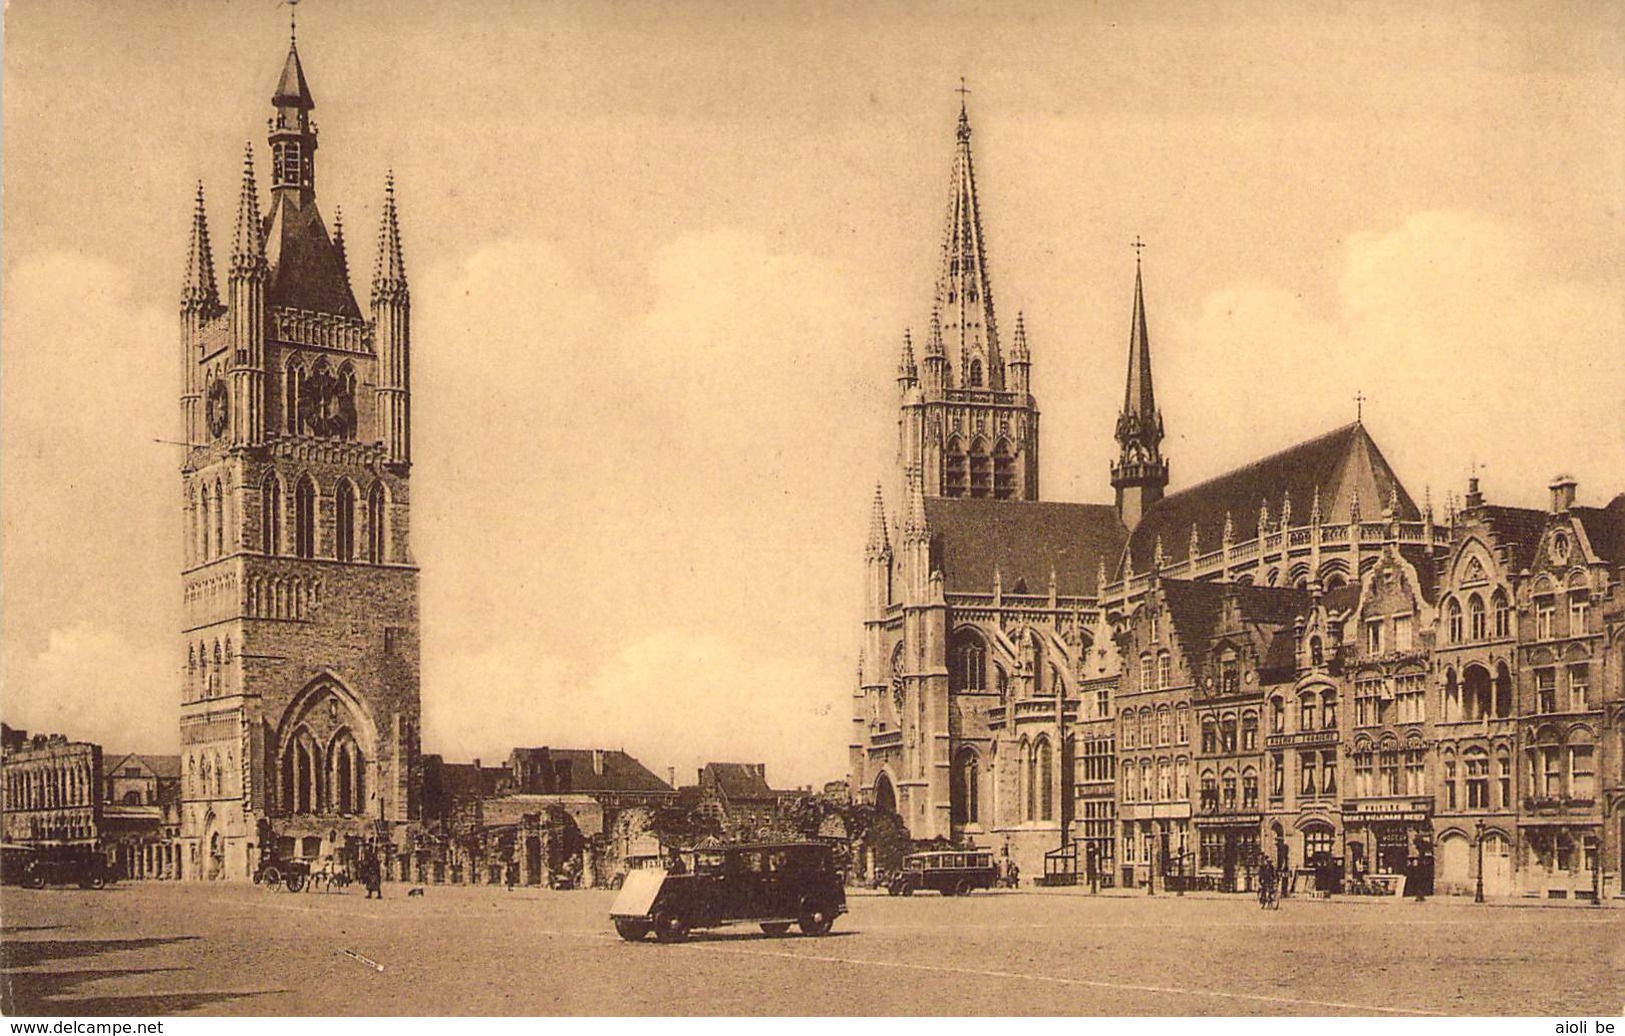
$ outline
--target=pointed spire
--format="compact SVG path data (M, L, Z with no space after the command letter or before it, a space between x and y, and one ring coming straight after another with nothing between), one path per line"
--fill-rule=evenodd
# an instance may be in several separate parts
M315 107L315 103L308 87L297 50L296 37L291 33L289 50L272 100L273 106L299 108L307 111Z
M1396 520L1400 517L1401 511L1398 482L1396 481L1391 484L1388 504L1387 509L1389 517Z
M1430 527L1433 523L1434 519L1434 512L1433 503L1431 497L1431 485L1427 483L1424 487L1424 520Z
M372 286L374 301L392 293L406 294L407 286L397 213L393 173L391 169L386 176L385 202L381 216Z
M958 387L1004 389L1004 361L1000 353L993 300L970 145L971 131L962 93L951 189L934 303L958 366Z
M1105 564L1104 555L1097 560L1097 567L1095 591L1097 597L1101 595L1108 581L1108 575Z
M234 274L252 266L263 266L265 259L264 239L254 171L252 145L245 144L243 175L233 243L232 270Z
M1165 566L1165 556L1161 534L1159 531L1155 537L1153 557L1154 570L1159 570Z
M182 299L183 308L210 315L220 309L220 300L216 283L213 257L206 217L203 183L200 179L197 184Z
M1193 522L1191 526L1191 532L1189 546L1189 553L1193 563L1201 556L1199 530L1197 523Z
M1143 287L1143 276L1140 259L1137 255L1128 373L1123 412L1139 419L1143 426L1155 418L1156 410Z
M1321 524L1322 518L1322 513L1320 487L1317 482L1314 491L1310 519L1310 524L1317 527Z
M1012 349L1011 363L1029 363L1030 359L1024 322L1024 313L1018 310Z
M881 486L877 483L875 488L866 553L870 559L878 559L889 553L890 547Z
M1258 532L1261 537L1267 532L1270 526L1270 512L1267 498L1261 498L1261 503L1258 522Z
M1222 535L1222 542L1227 545L1234 542L1234 526L1231 512L1227 510Z
M1350 507L1350 522L1357 525L1361 520L1359 487L1356 484L1353 489ZM1358 533L1356 529L1352 534L1357 540Z
M910 329L905 329L902 348L898 370L898 381L906 385L914 383L918 378L918 372L913 349Z
M1291 520L1291 505L1290 490L1284 492L1280 523L1283 530L1289 528Z

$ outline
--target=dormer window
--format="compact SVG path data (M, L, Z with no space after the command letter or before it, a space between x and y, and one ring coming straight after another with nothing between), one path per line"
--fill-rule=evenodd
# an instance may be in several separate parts
M1384 620L1379 618L1367 620L1365 626L1366 634L1365 643L1367 655L1377 655L1382 653L1384 649L1384 641L1383 634Z
M1228 651L1220 657L1221 693L1226 696L1240 693L1240 663L1234 652Z
M1407 651L1413 648L1413 617L1409 615L1400 615L1394 617L1394 651Z
M1324 665L1324 653L1322 641L1320 637L1316 636L1311 638L1310 643L1310 664L1315 667L1320 667Z

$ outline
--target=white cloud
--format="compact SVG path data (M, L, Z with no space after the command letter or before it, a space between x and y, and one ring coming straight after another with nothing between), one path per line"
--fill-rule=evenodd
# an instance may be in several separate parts
M76 739L88 739L115 750L171 751L178 740L178 675L170 654L161 644L136 641L120 632L86 623L50 631L44 650L18 664L8 679L7 721L35 732L62 733Z
M1276 287L1241 283L1207 295L1199 312L1174 324L1171 347L1158 350L1159 393L1186 480L1212 474L1312 434L1316 413L1327 430L1353 417L1355 390L1364 391L1367 424L1414 493L1431 484L1440 504L1446 488L1460 492L1470 462L1486 464L1485 489L1501 502L1539 504L1547 480L1560 469L1572 469L1600 503L1618 491L1625 466L1625 426L1618 407L1625 389L1625 303L1605 285L1570 279L1537 263L1525 230L1474 212L1422 212L1391 229L1353 234L1343 248L1334 310L1314 313L1296 295Z

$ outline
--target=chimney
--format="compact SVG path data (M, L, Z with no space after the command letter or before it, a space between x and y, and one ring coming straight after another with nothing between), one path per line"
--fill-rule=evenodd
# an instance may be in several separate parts
M676 768L672 766L667 767L668 779L668 783L674 790L677 786L676 775Z
M1478 476L1469 476L1468 485L1468 490L1463 502L1464 508L1470 509L1481 507L1484 501L1483 495L1480 490Z
M604 753L602 749L592 749L592 766L594 774L601 776L604 771Z
M1567 513L1574 504L1576 495L1577 481L1570 475L1559 475L1549 486L1551 493L1551 513L1555 515Z

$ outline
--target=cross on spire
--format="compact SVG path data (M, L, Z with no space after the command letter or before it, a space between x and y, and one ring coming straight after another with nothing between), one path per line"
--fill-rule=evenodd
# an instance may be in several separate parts
M1143 250L1147 246L1137 234L1135 240L1131 243L1131 247L1135 250L1137 265L1139 264Z
M962 108L965 104L965 99L971 91L966 84L966 80L964 76L960 76L960 86L954 91L961 96Z
M296 10L299 0L283 0L290 9L290 43L296 43L297 28L296 21Z
M1369 397L1364 396L1363 391L1357 390L1354 400L1357 406L1357 423L1363 423L1363 403Z

